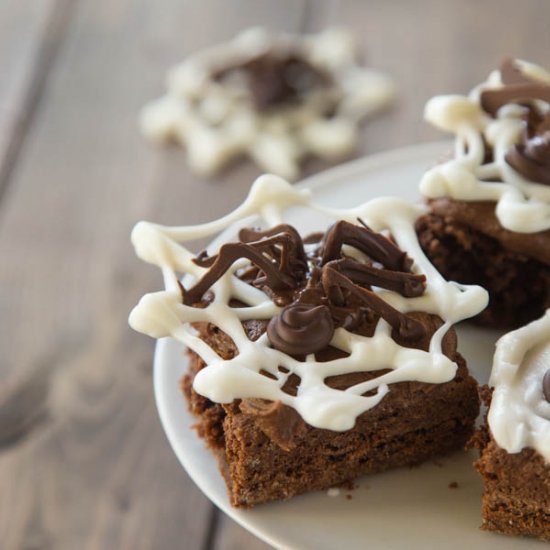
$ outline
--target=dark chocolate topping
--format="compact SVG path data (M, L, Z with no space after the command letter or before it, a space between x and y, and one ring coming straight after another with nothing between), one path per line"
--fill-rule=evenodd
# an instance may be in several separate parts
M541 113L534 101L544 101L550 103L550 85L545 83L534 80L521 71L521 67L512 60L506 58L500 69L503 88L484 90L481 94L480 100L482 108L492 116L496 116L499 108L508 103L518 103L526 106L525 127L520 143L513 145L506 155L505 159L514 169L527 179L534 182L550 185L550 112Z
M398 271L408 271L413 262L407 257L406 253L402 251L388 239L382 235L374 232L360 220L359 221L363 226L358 226L345 221L338 221L329 229L325 237L324 250L322 257L322 265L330 261L340 257L342 245L347 244L353 246L387 268Z
M542 388L543 394L545 399L550 403L550 369L548 369L545 374L543 378L542 384Z
M487 89L482 92L480 98L480 102L483 109L492 116L494 117L502 106L509 103L532 104L532 100L540 100L550 102L550 85L533 79L522 71L520 66L512 60L508 58L503 61L500 68L501 79L503 86L495 89Z
M500 69L500 74L502 83L506 85L515 84L519 84L532 83L532 79L525 75L518 64L511 58L505 58L501 64Z
M363 305L373 310L388 322L397 332L399 336L408 341L421 338L424 334L424 328L422 324L410 317L400 312L383 300L373 291L355 284L350 278L339 271L339 260L336 260L326 265L323 270L322 283L329 300L338 301L341 295L335 294L334 290L346 290L361 301Z
M266 285L273 290L293 289L297 287L307 268L303 246L295 229L288 231L287 226L283 225L264 233L270 236L253 242L241 242L224 244L216 256L208 257L204 251L193 261L198 265L210 268L208 272L192 287L184 293L184 304L191 305L200 301L205 292L220 278L235 261L241 258L248 258L261 272L254 282L256 286ZM252 232L244 233L245 238L250 236Z
M239 232L239 238L241 242L249 244L280 234L286 234L288 242L288 249L282 249L283 258L282 255L280 259L281 264L294 273L301 273L302 275L308 270L307 259L304 249L302 238L296 229L292 226L288 224L281 224L269 229L263 231L246 227ZM278 251L277 246L272 246L271 253L277 257Z
M331 266L336 267L339 272L345 275L354 282L363 285L374 286L394 291L406 297L417 297L423 295L425 288L425 276L404 272L399 272L376 268L370 265L359 263L349 258L329 262Z
M497 114L498 110L503 106L509 103L515 103L522 104L530 102L534 100L540 100L550 102L550 84L538 83L516 84L512 84L496 89L489 89L482 91L480 100L482 108L493 117Z
M328 346L334 333L334 325L329 308L323 305L314 306L302 303L293 303L286 307L276 316L272 318L267 327L267 333L270 341L274 348L290 355L305 355L318 352Z
M260 288L277 304L286 307L268 323L267 334L273 347L290 355L304 355L318 352L327 347L337 326L354 331L365 325L374 325L381 316L393 327L392 336L410 343L425 336L424 326L414 318L395 309L372 290L372 286L397 292L405 297L419 297L425 291L425 276L409 272L413 261L388 238L374 232L364 224L356 225L340 220L324 234L307 239L310 251L306 254L303 241L295 228L287 224L281 224L268 230L242 229L239 234L240 242L224 244L216 256L209 257L203 252L193 261L209 270L191 289L182 291L184 303L188 305L199 304L208 290L230 267L237 259L248 258L252 265L236 273L242 280ZM363 262L344 256L342 249L343 244L351 245L368 256Z
M513 146L507 153L505 159L514 169L530 181L550 185L550 112L545 115L540 124L534 129L527 128L523 136L522 142Z
M332 81L327 73L307 62L299 52L292 52L282 55L269 52L253 59L239 66L226 69L214 75L215 79L222 81L234 77L236 73L242 75L248 89L252 101L257 110L264 110L280 105L298 101L306 94L313 89L326 86Z

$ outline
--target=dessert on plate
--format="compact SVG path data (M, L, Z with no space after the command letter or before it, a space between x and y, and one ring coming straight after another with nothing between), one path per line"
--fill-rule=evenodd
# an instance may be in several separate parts
M462 447L471 435L479 407L476 384L458 350L453 324L478 313L487 305L488 295L482 288L445 281L422 252L415 231L415 221L427 208L395 198L380 198L347 210L312 203L309 190L297 189L275 175L258 177L245 201L237 209L217 221L191 227L166 227L140 221L131 235L138 256L162 269L166 289L143 297L130 315L131 327L156 338L172 336L188 348L189 369L182 381L182 389L197 420L196 429L218 458L232 505L246 507L344 483L364 474L417 463ZM195 256L186 246L186 242L222 233L207 250Z
M550 310L543 317L517 330L507 334L498 341L489 383L492 389L485 388L485 400L489 406L486 423L473 440L481 450L481 456L474 465L485 481L482 505L483 529L513 535L523 535L537 537L550 542Z
M541 316L550 305L550 74L540 67L524 61L508 59L468 96L452 95L434 97L426 105L425 118L434 125L455 135L455 147L451 157L436 165L425 174L420 185L421 192L428 200L430 212L419 219L417 227L422 247L434 264L446 278L469 284L479 284L488 290L490 295L489 307L476 319L482 324L505 328L518 327Z
M143 108L140 119L141 131L149 138L159 141L176 141L185 146L189 164L193 170L202 175L213 175L235 158L247 156L263 170L290 179L299 177L301 161L308 156L316 156L334 162L350 155L357 146L359 121L366 116L385 106L394 98L393 82L382 73L359 65L356 45L353 36L343 29L330 29L321 33L302 36L271 32L261 28L252 28L245 31L230 41L193 54L169 73L166 94Z

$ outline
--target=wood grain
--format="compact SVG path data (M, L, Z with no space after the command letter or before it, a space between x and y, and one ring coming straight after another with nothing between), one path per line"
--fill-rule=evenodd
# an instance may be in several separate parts
M225 515L220 512L220 516L215 541L214 550L268 550L271 546L258 540L252 535L234 522Z
M303 11L300 3L239 2L240 10L215 19L208 14L223 12L225 1L152 3L136 0L81 1L75 8L74 18L41 99L41 108L27 137L0 219L0 255L9 260L0 267L0 283L3 402L0 425L10 426L15 416L23 429L30 410L33 430L19 435L9 432L0 460L0 538L3 548L93 548L201 548L207 536L212 507L180 468L161 431L152 397L151 368L153 342L129 330L126 314L142 293L159 285L158 274L136 260L129 244L130 229L140 217L175 221L190 216L207 219L239 201L229 181L218 189L219 204L211 200L212 189L189 176L178 152L153 148L136 133L136 115L143 102L161 92L161 80L166 68L188 52L235 33L244 26L261 23L297 29ZM200 205L210 204L202 213L189 198L201 194ZM250 179L248 175L239 184L243 192ZM44 410L36 411L36 400L45 402Z
M6 189L27 131L39 102L46 77L56 56L57 49L70 20L72 1L68 0L3 0L0 21L0 198Z
M189 173L181 150L156 148L143 140L136 130L136 114L143 103L161 93L165 70L191 51L230 37L243 28L260 23L278 29L315 31L339 23L355 29L370 63L395 75L401 94L398 106L365 125L361 152L372 152L440 137L420 120L424 101L434 93L463 92L482 79L504 54L516 55L548 65L550 5L547 1L473 0L312 1L226 0L189 1L107 0L10 0L0 15L0 78L0 181L10 186L0 201L0 513L1 550L30 549L263 549L264 545L214 509L184 473L164 438L153 402L151 375L152 342L128 329L125 317L140 295L161 285L159 273L135 259L129 243L130 228L141 218L168 224L192 223L217 217L241 201L258 170L248 163L236 164L224 175L205 182ZM320 163L310 163L308 172L321 168Z

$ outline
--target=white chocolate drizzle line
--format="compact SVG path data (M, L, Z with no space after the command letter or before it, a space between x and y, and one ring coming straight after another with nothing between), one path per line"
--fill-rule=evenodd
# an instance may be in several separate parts
M488 416L488 421L491 432L497 444L510 453L517 453L528 447L535 449L550 465L550 404L543 396L543 378L550 365L550 309L542 318L504 336L497 342L492 371L489 383L494 389Z
M357 63L357 46L351 34L343 29L331 29L316 35L297 36L279 33L273 34L263 28L252 28L243 32L231 41L191 55L169 73L166 95L144 107L140 116L141 131L146 137L162 142L175 140L186 147L189 164L195 172L207 176L217 172L233 158L247 155L264 171L274 173L291 180L299 176L301 159L311 154L330 161L340 160L353 152L358 142L358 124L361 119L391 102L395 94L393 82L385 75L375 70L361 67ZM218 81L212 76L221 70L245 63L266 52L284 52L298 48L310 64L327 72L334 83L325 89L312 90L299 104L282 106L264 112L257 111L243 95L244 91ZM325 117L326 110L336 105L335 116Z
M522 118L526 108L516 104L508 104L500 108L494 120L480 106L480 94L485 89L493 89L503 87L499 70L491 73L486 82L472 90L468 96L455 95L437 96L429 100L425 108L425 119L438 128L456 134L454 158L430 169L420 182L420 193L429 198L447 197L464 201L496 201L496 217L504 228L521 233L532 233L550 229L550 186L529 181L511 167L504 159L510 147L519 141L524 125ZM550 83L550 74L540 67L523 61L516 60L526 74L541 82ZM484 139L493 149L494 161L483 165L485 154ZM544 111L550 109L550 104L540 101L536 104Z
M231 213L215 222L189 227L165 227L145 222L138 223L132 232L132 240L139 258L162 268L166 290L145 295L131 313L129 323L135 329L156 338L172 336L196 352L208 364L195 377L194 390L217 403L229 403L235 399L251 397L283 402L292 407L312 426L338 431L348 430L354 426L357 416L378 404L388 392L390 384L403 381L443 383L455 377L457 365L442 353L442 338L453 323L477 314L487 306L487 293L482 288L444 281L420 249L414 228L415 221L426 209L397 198L379 198L348 210L330 208L312 203L309 191L296 189L277 176L265 175L256 180L243 204ZM429 352L400 346L391 338L391 325L380 319L372 337L364 337L339 328L335 332L331 345L347 352L350 356L326 362L317 362L312 354L304 363L270 347L266 333L254 342L248 339L241 322L247 319L269 319L281 311L264 292L241 281L234 272L247 263L239 260L212 287L214 299L204 310L183 305L178 282L178 273L187 274L184 283L187 287L207 271L192 262L193 254L183 246L183 242L213 235L245 220L256 214L264 225L272 226L282 222L286 209L291 206L326 215L334 220L343 219L357 223L358 216L375 231L390 231L399 246L414 260L413 271L426 274L427 286L424 295L416 298L406 298L391 291L375 289L383 299L402 312L423 311L439 315L445 323L432 337ZM210 322L231 337L239 353L232 360L224 360L196 335L190 324L196 322ZM354 372L376 371L382 369L391 369L387 373L343 391L331 388L323 382L327 377ZM290 374L296 374L301 380L296 397L280 390ZM232 308L227 305L233 296L245 303L248 307ZM275 380L260 374L261 369L271 373ZM361 395L375 389L374 395Z

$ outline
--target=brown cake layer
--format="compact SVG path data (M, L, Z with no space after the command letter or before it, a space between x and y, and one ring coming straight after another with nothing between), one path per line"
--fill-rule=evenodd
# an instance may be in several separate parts
M494 203L478 203L474 205L445 199L430 202L431 212L419 218L416 227L421 246L434 265L446 279L466 284L479 284L489 291L490 298L489 307L473 319L480 324L498 328L516 328L540 317L550 305L550 266L546 263L550 254L550 233L521 234L503 230L494 216Z
M518 453L511 454L497 445L486 424L476 435L474 445L480 448L480 457L475 463L475 469L483 476L484 492L482 500L482 529L510 535L521 535L535 537L550 542L550 465L546 464L542 456L533 449L527 448Z
M450 331L445 340L446 351L459 365L456 376L452 381L442 384L411 382L392 384L388 395L376 406L359 417L354 428L343 433L315 428L305 423L294 410L286 406L253 399L238 400L229 405L215 404L193 391L192 382L195 375L205 365L198 356L190 351L190 370L181 383L192 413L196 415L198 432L216 454L226 481L232 505L248 507L268 501L288 498L307 491L329 488L354 479L361 475L383 471L398 466L412 465L462 447L471 435L479 407L476 381L469 376L463 357L456 353L454 332ZM199 328L202 337L223 357L229 357L234 351L231 340L208 324ZM341 375L330 382L333 387L345 387L378 373Z

